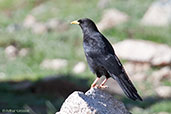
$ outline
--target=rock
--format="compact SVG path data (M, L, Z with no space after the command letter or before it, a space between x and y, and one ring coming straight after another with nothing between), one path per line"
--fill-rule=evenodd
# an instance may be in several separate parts
M59 20L55 18L51 18L53 19L48 20L45 24L48 30L49 31L53 31L51 30L55 31L59 31L58 32L62 31L66 31L69 27L68 24L63 22L64 21L59 21Z
M129 114L128 110L125 108L124 104L117 100L111 95L110 94L103 91L99 89L93 88L89 90L85 93L77 91L72 93L65 101L62 106L59 113L58 111L56 114Z
M6 46L5 52L6 56L10 59L15 59L17 55L18 51L18 50L15 46L11 45L7 47Z
M23 57L27 55L28 53L28 49L26 48L22 48L19 52L19 56Z
M119 42L113 46L115 49L116 54L121 58L127 60L135 62L145 63L149 63L154 66L170 65L171 63L171 48L169 46L162 44L158 44L150 41L138 40L125 40L120 42Z
M21 56L22 57L26 56L28 52L28 49L24 48L23 48L19 51L15 46L11 45L7 47L6 46L5 52L6 56L10 59L15 59L17 55Z
M117 81L112 78L109 78L105 85L109 86L107 87L109 88L104 89L113 95L125 96L125 95L121 88L117 82ZM101 80L101 82L102 82L102 81Z
M112 78L109 78L105 85L109 86L107 87L109 88L104 89L114 95L125 96L125 95L123 91L117 82L117 81ZM137 85L138 88L142 90L145 88L143 86L144 80L148 79L147 78L147 74L143 72L139 72L141 73L136 73L133 75L128 75L130 79L133 83L138 82L136 83L141 83Z
M99 0L98 5L97 4L98 8L102 9L106 8L109 4L110 0Z
M76 64L73 69L73 72L77 74L84 72L86 68L86 66L84 62L80 62Z
M28 28L32 30L33 33L38 34L42 34L48 31L56 31L60 32L68 30L69 28L68 24L62 21L60 21L55 18L53 18L44 23L45 22L40 22L36 20L34 16L30 15L28 15L25 19L23 23L23 26L28 29Z
M155 89L155 90L158 96L165 98L171 98L171 87L169 86L161 86Z
M46 28L45 24L38 22L37 23L36 22L32 28L32 32L36 34L42 34L46 32L47 32L47 26Z
M109 10L105 10L102 17L101 21L97 24L97 28L98 27L100 31L102 31L106 29L109 29L117 25L127 21L128 20L128 16L124 13L116 9L107 9Z
M146 63L140 63L130 62L126 62L124 65L124 67L127 73L131 76L136 74L137 73L146 72L150 69L150 65Z
M46 25L49 30L53 30L58 28L60 22L56 19L51 19L47 21Z
M21 25L17 24L12 24L8 26L6 27L8 28L6 28L8 32L12 33L13 32L18 31L16 30L21 30L22 26L21 28Z
M141 21L142 24L150 26L152 25L153 26L168 26L171 21L170 22L171 18L171 0L158 0L154 2L149 8L143 17Z
M42 4L38 5L34 8L32 9L31 14L36 15L45 13L48 9L48 6L45 4Z
M171 47L170 47L166 45L158 45L158 49L157 47L156 52L151 62L152 65L154 66L171 65Z
M135 69L135 63L131 62L126 62L126 63L122 65L124 66L126 73L127 71L128 75L134 75L137 71Z
M169 79L171 80L171 68L169 67L164 67L160 69L161 70L155 71L153 72L150 78L150 80L154 82L155 85L158 85L159 84L161 80L166 79L170 80Z
M23 26L26 28L32 28L36 22L36 18L32 15L27 15L25 19L24 18Z
M140 72L138 73L137 73L131 76L131 79L135 81L136 82L144 82L145 79L146 81L147 76L144 72Z
M42 68L49 69L57 70L66 66L67 66L68 63L67 60L61 59L55 59L49 60L51 59L46 59L41 63L40 67L41 65Z
M42 34L46 32L47 32L47 28L45 24L41 22L38 22L34 16L30 15L28 15L25 19L23 23L23 26L28 29L28 28L32 30L33 33L38 34Z

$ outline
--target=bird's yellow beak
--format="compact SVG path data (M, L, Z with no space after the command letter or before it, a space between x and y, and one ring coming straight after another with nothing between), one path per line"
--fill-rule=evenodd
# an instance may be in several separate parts
M71 24L81 24L77 21L72 21Z

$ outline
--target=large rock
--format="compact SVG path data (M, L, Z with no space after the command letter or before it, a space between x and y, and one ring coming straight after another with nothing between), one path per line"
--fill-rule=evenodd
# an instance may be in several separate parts
M114 45L115 51L116 53L120 58L136 62L147 63L149 63L154 66L166 65L170 65L171 63L171 48L169 46L162 44L158 44L153 42L140 40L124 40L126 41L122 41Z
M107 9L109 10L105 10L102 17L101 21L97 24L97 28L98 27L100 31L102 31L106 29L109 29L115 26L124 22L128 20L128 16L124 13L116 9Z
M171 0L157 0L159 1L155 1L149 8L145 14L142 20L141 19L142 24L146 25L161 26L165 26L169 25L170 22L171 24Z
M59 113L58 111L56 114L129 114L128 110L125 108L124 104L117 100L111 95L110 94L103 91L99 89L94 88L89 90L85 93L77 91L71 94L65 101L62 106Z

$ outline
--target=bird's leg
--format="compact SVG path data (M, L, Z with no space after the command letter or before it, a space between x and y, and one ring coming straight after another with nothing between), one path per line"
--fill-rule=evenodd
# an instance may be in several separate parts
M107 84L106 87L104 84L107 82L108 78L107 78L100 84L99 88L108 88Z
M96 85L97 81L101 78L97 77L93 83L92 82L91 88L94 88L97 84Z

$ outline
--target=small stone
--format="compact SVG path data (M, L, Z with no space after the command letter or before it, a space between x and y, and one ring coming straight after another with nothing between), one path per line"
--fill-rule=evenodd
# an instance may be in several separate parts
M65 31L69 28L68 24L55 18L51 18L53 19L48 20L45 24L49 32L50 31L59 31L57 32L61 31L59 32L64 31Z
M7 31L11 33L21 29L22 28L21 25L17 24L12 24L7 27Z
M50 69L57 70L67 66L68 62L67 64L67 60L61 59L55 59L49 60L51 59L47 59L43 61L40 66L43 68L48 69Z
M36 18L35 17L31 15L27 15L23 23L23 26L26 28L32 28L36 22Z
M33 27L32 28L32 32L36 34L42 34L47 32L47 28L46 27L43 23L37 23L39 22L35 23Z
M161 86L155 89L155 90L158 96L165 98L171 98L171 87L169 86Z
M97 24L97 28L98 27L100 31L102 31L106 29L109 29L117 25L127 21L128 20L128 16L124 13L116 9L107 9L109 10L105 10L102 17L101 21Z
M22 48L19 52L19 56L22 56L23 57L27 55L28 53L28 49L24 48Z
M11 45L7 47L6 46L5 52L6 56L11 59L15 59L17 55L18 51L16 47L12 45Z
M155 71L153 72L150 78L150 80L154 82L155 85L159 85L160 81L164 79L168 79L169 80L170 79L171 81L171 68L169 67L164 67L160 69L161 70Z
M86 66L84 62L80 62L76 64L73 69L73 72L77 74L84 72L86 68Z
M59 25L59 21L56 19L51 19L47 21L46 25L48 29L53 30L57 29Z

